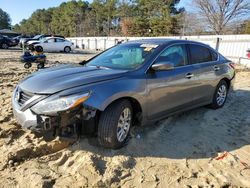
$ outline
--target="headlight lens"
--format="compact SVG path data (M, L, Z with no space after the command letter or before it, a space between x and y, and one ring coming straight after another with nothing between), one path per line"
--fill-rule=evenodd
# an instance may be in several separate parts
M54 115L58 112L67 110L75 107L79 105L88 99L90 95L89 91L88 93L80 94L76 94L68 96L58 97L50 97L41 101L36 104L31 108L35 113L40 114Z

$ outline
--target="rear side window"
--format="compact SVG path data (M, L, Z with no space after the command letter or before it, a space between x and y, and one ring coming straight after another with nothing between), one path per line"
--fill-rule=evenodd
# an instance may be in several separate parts
M156 62L170 62L174 64L174 67L177 67L182 66L187 64L187 59L186 46L184 45L174 45L165 49L160 55L157 59Z
M213 61L212 58L212 56L209 49L203 46L199 45L190 44L189 46L191 58L191 64L195 64L200 63Z
M218 55L215 51L211 50L210 51L212 57L212 61L217 61L218 57Z
M49 42L47 43L54 43L55 41L55 39L53 38L51 39L46 40Z
M66 40L57 38L56 41L57 42L64 42Z

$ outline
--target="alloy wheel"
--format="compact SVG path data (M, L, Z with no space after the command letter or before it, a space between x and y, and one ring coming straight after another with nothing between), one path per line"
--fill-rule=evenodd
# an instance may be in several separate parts
M117 132L117 139L119 142L123 142L126 138L128 134L131 124L131 110L128 108L124 108L120 116L118 121Z
M227 93L227 87L224 85L222 85L218 88L216 100L218 105L221 106L223 105L226 99Z
M72 50L68 47L65 47L65 52L68 53Z

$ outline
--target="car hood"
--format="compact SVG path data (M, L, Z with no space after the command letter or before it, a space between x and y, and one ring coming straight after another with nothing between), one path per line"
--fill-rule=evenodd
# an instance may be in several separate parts
M103 68L99 68L90 66L88 67L75 64L77 65L63 65L52 68L44 69L32 74L24 79L19 85L20 89L31 93L42 94L52 94L63 90L68 89L75 87L89 84L102 81L118 78L123 76L127 71L125 70L118 70Z
M38 41L38 39L35 39L31 38L23 41L25 42L34 41Z
M41 41L37 40L30 40L26 43L28 44L39 43Z
M20 42L24 42L28 40L30 40L30 38L22 38L21 37Z

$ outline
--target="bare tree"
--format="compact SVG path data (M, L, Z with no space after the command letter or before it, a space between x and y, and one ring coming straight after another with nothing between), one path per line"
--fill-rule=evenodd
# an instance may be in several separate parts
M199 16L200 15L190 12L184 12L183 14L182 12L182 17L181 21L182 27L182 34L183 36L192 35L200 35L205 33L206 29L206 24L204 22L204 18Z
M193 0L194 3L200 12L200 14L204 17L207 22L209 28L213 30L216 34L223 34L223 33L225 29L228 24L236 19L242 18L247 15L250 11L250 1L248 0Z

